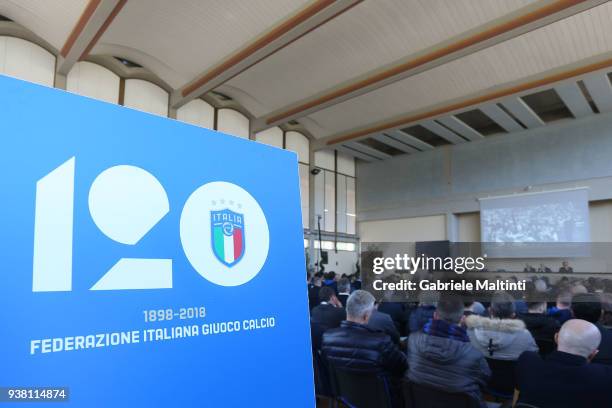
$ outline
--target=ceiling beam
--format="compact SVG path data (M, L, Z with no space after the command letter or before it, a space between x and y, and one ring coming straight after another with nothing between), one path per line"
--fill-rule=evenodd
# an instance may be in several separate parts
M419 150L396 139L388 135L384 134L380 134L372 136L373 139L386 145L392 147L405 153L412 153L419 152Z
M483 113L505 130L510 133L524 130L524 128L513 118L509 115L495 103L492 103L481 106L480 109Z
M252 66L348 10L363 0L316 0L286 19L223 60L171 95L171 106L176 109L194 99L218 87Z
M447 128L441 125L437 122L433 120L427 120L427 121L420 123L420 125L451 143L456 144L462 143L466 142L466 140Z
M403 142L418 149L422 151L434 149L434 146L427 143L410 134L405 131L397 129L398 130L393 130L389 132L389 134Z
M534 128L546 125L541 118L519 97L511 97L501 102L501 104L516 118L524 125L528 128Z
M369 136L375 134L407 127L427 119L433 119L446 114L454 114L488 102L497 103L503 98L514 95L522 95L539 89L543 90L552 85L555 86L567 80L579 80L582 76L600 71L603 73L608 71L612 65L612 52L609 52L575 63L553 69L519 81L497 86L491 91L484 91L461 98L435 105L416 111L362 126L358 128L344 131L324 137L316 141L319 149L326 145L332 145Z
M583 81L596 106L600 112L608 112L612 111L612 88L607 73L600 73L597 75L593 75L586 78Z
M555 87L555 90L559 96L575 118L585 117L593 114L594 113L583 93L576 82L566 82L568 83L561 84Z
M75 63L87 57L89 53L124 6L128 0L90 0L70 34L60 52L57 73L61 75L67 75L70 70Z
M484 136L467 124L456 117L451 115L444 117L438 119L438 123L439 122L461 136L471 141L472 141L484 138Z
M345 146L357 151L364 153L379 159L387 159L393 157L388 154L373 148L365 145L359 142L351 142L344 145Z
M535 2L516 11L427 48L388 65L347 81L337 86L274 111L260 118L258 126L263 128L273 126L305 116L396 82L481 50L568 17L606 2L608 0L544 0Z
M380 159L378 159L374 157L350 148L343 145L337 145L339 146L334 146L335 149L339 151L350 155L356 158L358 158L368 162L378 161Z

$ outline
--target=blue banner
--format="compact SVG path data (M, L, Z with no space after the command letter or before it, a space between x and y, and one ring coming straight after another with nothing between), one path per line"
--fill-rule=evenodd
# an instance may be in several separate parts
M82 407L119 407L314 406L314 398L297 162L296 154L171 120L0 76L1 133L0 138L0 386L7 392L2 401L49 399L47 389L63 389L66 405Z

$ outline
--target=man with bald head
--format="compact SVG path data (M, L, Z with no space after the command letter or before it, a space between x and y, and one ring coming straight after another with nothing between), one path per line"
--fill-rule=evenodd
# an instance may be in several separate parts
M612 407L612 367L591 362L597 353L601 338L601 334L598 328L591 323L580 319L572 319L563 324L559 332L555 337L557 344L557 350L543 358L536 352L526 352L521 355L517 363L516 371L517 379L517 389L515 397L520 402L533 405L540 408L553 407Z

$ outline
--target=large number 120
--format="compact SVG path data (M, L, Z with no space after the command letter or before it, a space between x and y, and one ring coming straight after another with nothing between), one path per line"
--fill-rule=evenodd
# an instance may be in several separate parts
M89 190L88 205L92 219L101 232L111 239L126 245L136 245L169 211L169 201L165 189L153 175L139 167L123 165L108 168L97 176ZM76 158L72 157L49 173L37 182L36 192L33 268L33 292L72 291L72 263L74 204L74 191ZM149 289L172 288L172 259L121 258L89 289L94 290Z

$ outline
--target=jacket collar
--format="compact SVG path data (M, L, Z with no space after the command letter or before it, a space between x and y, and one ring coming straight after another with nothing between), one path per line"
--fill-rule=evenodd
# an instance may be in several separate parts
M471 315L466 317L465 324L468 329L478 329L512 333L524 330L526 327L523 321L519 319L502 319L483 317L476 315Z
M365 325L353 322L346 320L345 320L341 322L341 327L371 332L377 331L370 328Z
M565 365L574 366L579 366L587 364L587 360L584 357L564 352L558 351L552 351L546 358L546 360L559 362Z

